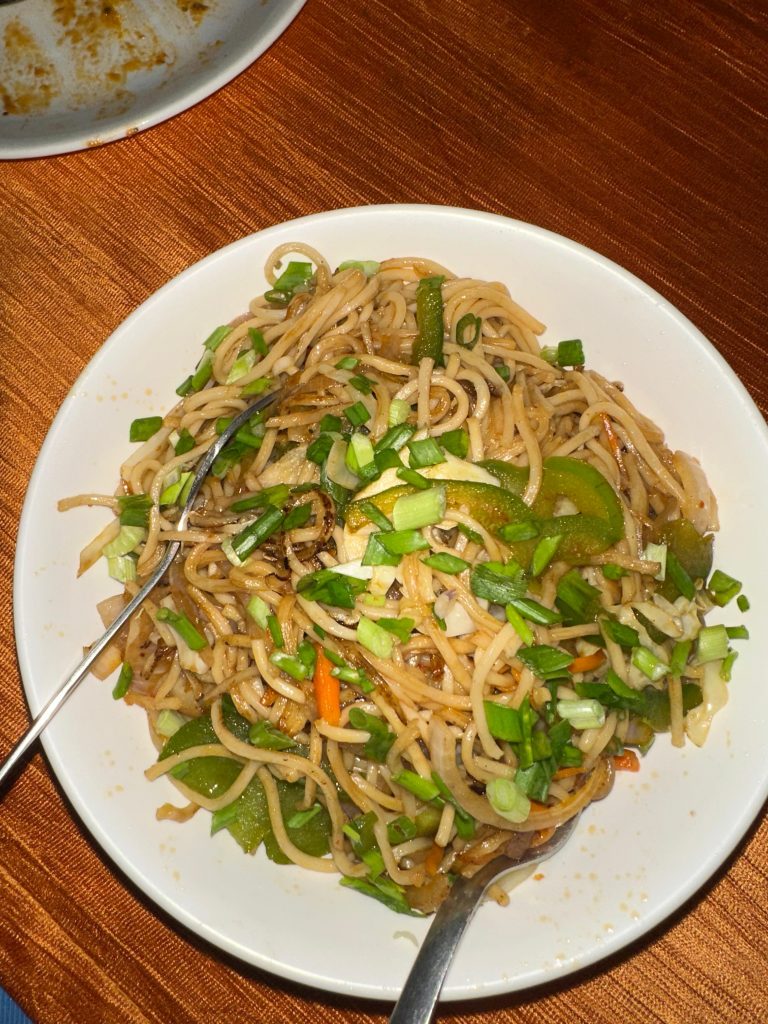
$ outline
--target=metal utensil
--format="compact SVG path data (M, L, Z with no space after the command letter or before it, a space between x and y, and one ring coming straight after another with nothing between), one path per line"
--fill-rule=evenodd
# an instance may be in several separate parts
M181 547L181 542L176 541L169 544L160 563L135 596L123 609L106 631L90 648L88 653L37 714L26 732L16 744L0 767L0 798L3 792L3 785L20 763L29 749L88 672L94 662L161 579L173 561ZM238 414L204 454L198 464L177 524L179 531L185 528L188 515L201 486L217 456L235 433L257 412L274 401L278 395L274 392L259 398L245 410Z
M559 851L573 834L579 814L556 829L552 837L539 846L531 848L518 860L505 855L495 857L470 878L459 878L435 915L389 1020L389 1024L429 1024L435 1009L443 983L456 951L486 889L500 875L532 863L544 861Z

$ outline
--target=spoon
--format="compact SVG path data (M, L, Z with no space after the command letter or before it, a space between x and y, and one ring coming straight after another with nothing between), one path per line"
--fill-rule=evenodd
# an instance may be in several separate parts
M54 693L34 718L29 727L0 766L0 798L2 797L3 785L19 764L28 750L84 678L94 662L161 579L173 561L181 547L181 541L175 541L168 544L162 560L134 597L124 608L104 633L90 648L88 653ZM238 414L212 444L199 461L176 526L178 530L183 530L195 499L215 459L230 439L254 414L274 401L277 396L276 391L259 398L245 410Z
M448 896L440 906L433 919L390 1018L388 1024L429 1024L436 1006L443 983L456 951L486 889L500 875L528 864L544 861L559 851L571 837L580 815L576 815L560 826L546 842L530 848L520 859L502 855L491 860L470 878L460 877L453 885Z

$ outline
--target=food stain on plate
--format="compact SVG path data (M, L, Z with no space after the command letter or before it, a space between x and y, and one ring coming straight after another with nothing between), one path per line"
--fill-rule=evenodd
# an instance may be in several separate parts
M56 0L52 2L31 1L23 7L0 14L0 110L2 114L31 117L49 112L66 112L95 107L100 115L113 115L129 108L135 96L131 89L161 86L176 63L179 47L189 47L189 37L196 35L205 18L216 8L220 0L182 0L161 4L131 0Z

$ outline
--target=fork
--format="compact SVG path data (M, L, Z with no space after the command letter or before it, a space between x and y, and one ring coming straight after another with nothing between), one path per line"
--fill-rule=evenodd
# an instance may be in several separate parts
M532 847L518 859L503 855L494 858L469 878L460 877L453 885L448 896L440 906L432 922L389 1020L389 1024L429 1024L437 1004L443 983L456 951L486 889L498 876L528 864L541 862L556 854L567 842L574 832L579 814L558 827L547 841L536 847Z
M124 608L100 638L91 646L88 653L48 700L0 766L0 799L3 794L3 785L23 759L26 753L86 675L94 662L161 579L173 561L181 547L181 541L174 541L168 545L161 561L134 597ZM198 464L177 523L177 530L183 530L195 499L215 459L230 439L254 414L274 401L280 392L272 392L261 397L236 416L205 452ZM8 0L0 0L1 5Z

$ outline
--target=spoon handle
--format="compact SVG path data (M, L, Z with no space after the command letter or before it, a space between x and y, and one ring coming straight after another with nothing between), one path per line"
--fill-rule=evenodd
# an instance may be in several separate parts
M470 878L460 878L453 885L450 897L441 904L432 922L389 1020L389 1024L427 1024L432 1018L444 980L466 929L472 918L489 883L498 873L498 863L494 861Z

